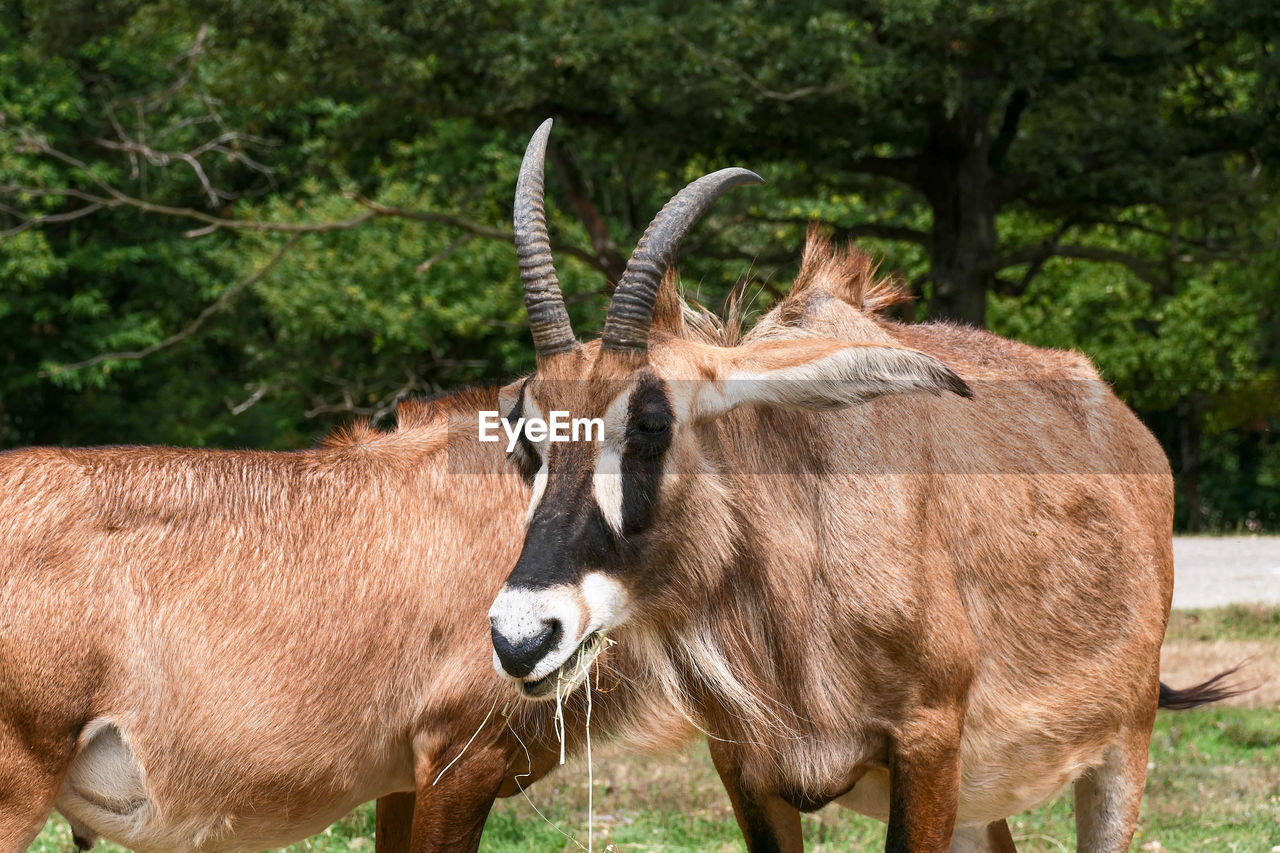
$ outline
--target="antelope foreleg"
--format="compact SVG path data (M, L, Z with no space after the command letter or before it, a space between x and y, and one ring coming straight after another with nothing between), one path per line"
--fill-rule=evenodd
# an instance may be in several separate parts
M484 825L507 770L507 754L502 750L490 747L467 754L464 760L442 772L438 762L420 760L415 771L416 791L410 850L414 853L442 853L446 851L461 853L475 853L478 849Z
M29 741L21 737L4 720L0 720L0 853L23 853L39 834L53 807L71 756L39 756L31 749Z
M913 719L899 732L891 749L889 815L885 853L946 853L950 850L959 798L961 775L959 748L961 714L948 709L937 709Z
M756 791L746 784L736 755L726 745L710 740L709 745L713 762L729 796L737 822L744 837L748 853L803 853L803 839L799 811L777 794Z

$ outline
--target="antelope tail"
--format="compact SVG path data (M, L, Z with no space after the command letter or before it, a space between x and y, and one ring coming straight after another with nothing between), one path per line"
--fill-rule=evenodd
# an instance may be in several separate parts
M1230 680L1239 670L1238 666L1218 674L1199 684L1183 689L1174 689L1161 682L1159 688L1159 708L1171 710L1187 710L1216 702L1248 692L1254 688L1234 683Z

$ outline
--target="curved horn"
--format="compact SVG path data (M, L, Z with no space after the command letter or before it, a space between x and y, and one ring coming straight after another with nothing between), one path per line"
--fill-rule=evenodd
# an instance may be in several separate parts
M550 246L544 204L544 164L547 141L553 122L548 118L536 130L526 148L517 183L513 215L514 233L525 302L537 360L576 348L578 344L572 330L554 267Z
M649 225L630 258L610 304L602 335L602 349L637 354L646 353L656 297L663 277L672 264L686 234L724 192L736 186L749 183L765 183L760 176L744 168L728 168L704 176L692 182L670 199Z

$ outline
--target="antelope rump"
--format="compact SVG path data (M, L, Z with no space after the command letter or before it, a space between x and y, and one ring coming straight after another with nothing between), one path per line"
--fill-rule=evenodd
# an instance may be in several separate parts
M581 346L570 328L551 259L543 212L542 167L549 120L529 143L517 193L515 228L538 371L521 385L512 418L557 411L604 421L602 441L553 444L523 438L513 455L532 489L521 553L490 611L495 665L531 697L545 697L575 675L567 665L604 631L627 653L659 704L685 714L707 732L712 755L751 851L802 849L799 814L834 801L888 822L887 851L1013 850L1006 817L1033 807L1074 782L1079 851L1128 850L1145 781L1148 742L1157 706L1211 701L1224 693L1215 681L1179 693L1159 684L1159 653L1171 599L1173 482L1160 445L1079 354L1033 348L976 329L946 324L899 325L876 312L896 297L860 257L811 238L794 291L744 338L717 345L652 327L659 287L686 232L724 190L760 179L744 169L727 169L696 180L673 198L647 229L615 291L599 342Z

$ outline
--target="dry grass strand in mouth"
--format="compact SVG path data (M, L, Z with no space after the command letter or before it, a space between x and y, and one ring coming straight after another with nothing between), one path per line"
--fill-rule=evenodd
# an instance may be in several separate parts
M594 846L594 783L590 725L593 706L590 667L596 663L603 651L615 642L607 637L607 632L600 632L593 635L576 653L574 668L570 675L565 679L563 666L558 672L556 695L556 730L560 745L560 765L565 764L565 721L563 715L563 702L579 683L585 687L586 702L585 725L585 749L588 777L588 853L592 853ZM600 670L597 665L597 679Z
M514 778L517 788L526 801L539 817L579 849L592 853L594 846L594 785L590 730L590 723L593 706L590 678L590 669L598 660L603 651L617 642L606 636L606 632L599 632L576 653L572 670L567 677L563 665L557 673L555 731L560 744L560 764L565 764L565 719L563 713L564 703L578 684L586 685L585 746L588 774L588 844L584 845L545 815L532 800L520 780L529 773L517 774ZM531 773L532 763L527 747L507 714L508 708L504 708L503 713L508 728L524 750ZM599 666L597 666L597 681L599 677Z
M560 747L559 762L562 766L566 762L565 749L565 734L563 710L563 702L579 684L585 684L587 688L588 711L587 716L589 737L590 702L590 670L604 650L616 642L608 637L605 631L594 633L575 653L573 669L566 677L564 665L557 671L555 729Z

